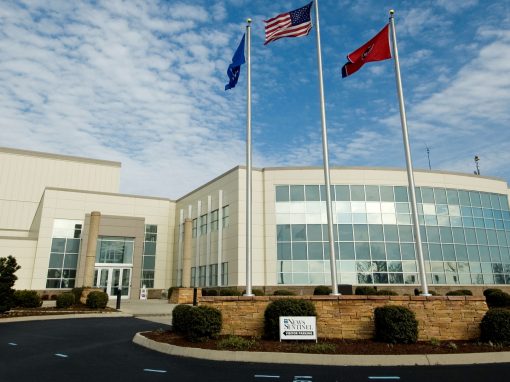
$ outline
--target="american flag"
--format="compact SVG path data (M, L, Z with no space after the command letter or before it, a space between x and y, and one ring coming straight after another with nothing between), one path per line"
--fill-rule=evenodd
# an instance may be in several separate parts
M308 35L312 27L310 15L311 6L313 2L310 2L308 5L292 11L284 13L265 21L266 24L265 29L265 45L271 42L284 37L299 37Z

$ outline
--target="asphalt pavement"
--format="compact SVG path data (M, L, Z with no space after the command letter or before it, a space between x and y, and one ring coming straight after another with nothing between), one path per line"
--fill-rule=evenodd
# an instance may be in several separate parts
M510 363L477 365L445 366L371 367L353 367L275 364L268 363L214 361L173 356L152 351L133 343L132 339L136 332L159 329L166 330L168 326L146 320L119 317L115 318L89 318L5 323L0 325L0 382L49 381L169 381L188 382L203 381L242 382L246 381L333 382L391 380L420 382L437 381L459 382L472 381L506 381L510 371Z

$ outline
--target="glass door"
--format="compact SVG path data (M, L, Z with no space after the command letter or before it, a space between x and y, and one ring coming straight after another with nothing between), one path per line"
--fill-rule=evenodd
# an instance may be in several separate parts
M131 268L98 267L95 270L94 286L103 290L108 294L110 298L115 298L117 289L119 286L121 289L121 296L124 300L130 297L131 276Z

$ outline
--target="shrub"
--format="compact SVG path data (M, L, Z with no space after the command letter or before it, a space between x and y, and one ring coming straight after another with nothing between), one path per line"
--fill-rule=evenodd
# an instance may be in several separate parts
M214 289L202 289L202 296L218 296L218 290Z
M440 295L436 292L432 290L428 290L428 293L432 296L438 296ZM424 292L421 290L417 290L417 292L415 292L415 295L418 296L422 294Z
M253 349L257 342L253 339L248 339L241 337L232 335L218 341L217 345L218 349L222 350L241 351L245 351Z
M384 307L379 307L374 310L375 336L376 340L389 343L416 343L418 336L418 321L416 320L414 312L405 307L399 306L382 306Z
M225 289L220 289L219 295L222 296L240 296L241 294L241 292L236 289L232 288L227 288Z
M56 307L59 308L67 308L72 306L75 302L75 294L72 292L61 293L57 298L56 303Z
M483 291L483 294L486 298L487 296L487 295L497 291L498 292L502 292L502 290L501 289L493 288L488 288Z
M326 286L323 285L315 287L313 295L329 295L332 293L332 289L328 286Z
M84 288L82 287L76 287L71 290L71 294L72 292L74 296L74 303L72 304L81 304L81 301L80 301L82 294Z
M481 340L486 342L490 341L494 343L501 343L505 344L510 343L510 309L496 308L488 310L483 318L480 325L481 335Z
M88 294L86 302L86 305L91 308L96 309L104 309L106 306L108 302L108 295L106 292L94 291L93 291Z
M172 327L174 331L178 333L185 334L187 329L187 325L189 320L189 315L192 308L190 305L178 304L172 311Z
M459 289L461 290L456 290L450 291L446 293L446 296L471 296L473 295L471 291L472 290L464 289Z
M357 286L355 290L355 295L377 295L377 291L374 287L366 286Z
M394 291L390 290L384 290L384 289L376 292L377 295L395 296L398 296L398 293Z
M275 296L292 296L297 295L294 292L286 290L275 290L273 294Z
M499 308L510 307L510 296L509 294L502 291L494 291L486 295L486 301L489 308Z
M14 273L21 268L17 263L15 258L11 256L6 257L0 257L0 314L10 310L14 303L14 291L13 287L17 277Z
M303 344L299 346L299 350L304 353L329 354L335 352L336 348L335 344L329 343L313 343L311 344Z
M167 298L170 299L174 290L179 289L176 287L170 287L169 289L168 287L167 294Z
M256 296L264 296L265 294L263 290L259 289L252 289L252 294ZM246 294L246 290L245 289L242 293L242 295Z
M18 307L27 308L36 308L42 306L42 300L36 291L30 290L18 290L14 292L14 305Z
M191 309L189 313L189 320L187 324L186 335L187 339L193 342L200 342L210 338L217 338L222 328L222 316L220 311L216 308L205 306L198 306Z
M316 316L316 310L314 305L309 300L293 299L283 299L271 302L267 307L264 313L264 337L268 339L279 339L279 316Z

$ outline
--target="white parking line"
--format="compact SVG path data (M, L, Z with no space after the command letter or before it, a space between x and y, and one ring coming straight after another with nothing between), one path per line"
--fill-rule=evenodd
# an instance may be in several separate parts
M310 376L294 376L294 379L311 379L314 377Z
M368 378L372 380L398 380L401 378L398 376L369 376Z
M15 343L10 342L9 344L8 342L8 345L13 346L17 346L17 344Z
M68 355L63 354L59 353L55 353L54 355L58 357L64 358L68 358Z
M272 378L279 379L280 377L281 376L269 375L254 375L255 378Z
M167 371L166 370L150 369L144 369L144 371L148 372L163 373L167 373Z

